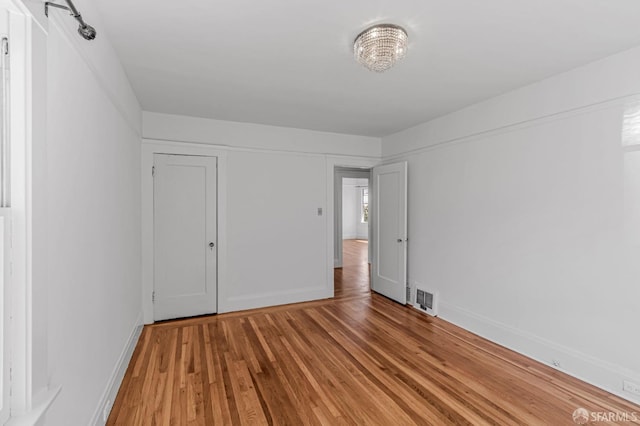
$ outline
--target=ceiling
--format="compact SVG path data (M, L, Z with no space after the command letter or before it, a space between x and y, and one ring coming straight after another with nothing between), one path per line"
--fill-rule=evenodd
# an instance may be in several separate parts
M99 6L108 33L144 110L159 112L371 136L385 136L502 93L640 44L640 0L325 0L94 0ZM403 26L409 34L409 51L406 58L384 74L372 73L353 60L352 43L357 33L372 24L387 22Z

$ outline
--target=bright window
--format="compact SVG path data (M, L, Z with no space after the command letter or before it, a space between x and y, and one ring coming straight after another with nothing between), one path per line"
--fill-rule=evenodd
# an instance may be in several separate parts
M361 223L368 223L369 215L369 208L368 191L368 187L367 189L366 187L361 189Z

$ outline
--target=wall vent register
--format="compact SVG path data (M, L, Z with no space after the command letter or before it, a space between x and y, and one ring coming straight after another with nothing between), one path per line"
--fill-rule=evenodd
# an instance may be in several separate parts
M416 297L414 307L432 316L437 316L437 298L438 300L437 292L430 291L422 288L416 288Z

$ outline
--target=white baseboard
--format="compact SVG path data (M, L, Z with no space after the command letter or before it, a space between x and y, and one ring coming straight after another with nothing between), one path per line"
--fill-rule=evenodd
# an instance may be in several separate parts
M231 297L226 300L223 304L219 306L220 313L231 312L295 303L324 299L333 297L333 293L324 286L276 292L254 294L249 296Z
M137 318L125 347L123 349L111 375L108 383L100 399L91 421L89 425L96 426L101 426L105 424L104 413L109 414L112 408L119 389L129 364L143 328L143 317L141 312L138 318Z
M640 384L640 372L635 372L550 341L537 336L445 302L440 301L439 308L439 316L443 319L482 337L542 363L553 367L563 372L636 404L640 404L640 397L633 395L622 390L623 380L630 380ZM553 366L553 360L559 360L561 367Z

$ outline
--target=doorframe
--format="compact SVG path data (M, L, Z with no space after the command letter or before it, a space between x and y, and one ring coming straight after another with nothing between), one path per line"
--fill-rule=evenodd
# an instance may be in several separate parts
M371 188L371 179L372 169L363 168L358 170L352 168L340 170L343 166L336 166L334 174L334 260L334 268L338 268L342 267L343 256L342 253L342 244L335 242L339 239L342 240L343 222L342 214L343 210L342 199L344 182L344 178L367 179L369 188ZM367 228L369 227L368 240L371 236L370 220ZM369 249L368 260L371 261L370 250L370 244ZM338 254L336 258L336 250Z
M227 274L227 234L227 151L218 147L199 144L143 139L141 153L141 198L142 248L141 252L142 272L142 303L144 324L154 324L153 304L152 299L154 283L154 250L153 246L154 240L153 181L152 170L155 154L182 155L217 157L217 236L218 240L217 261L217 312L222 313L227 311L224 304L226 300L225 286Z
M335 210L335 167L370 169L379 164L382 160L375 158L351 157L328 156L326 163L326 192L327 196L326 203L327 239L326 252L327 266L326 264L327 276L327 281L326 285L331 298L335 293L334 282L334 264L335 222L334 218ZM370 247L375 235L369 234L369 243Z

